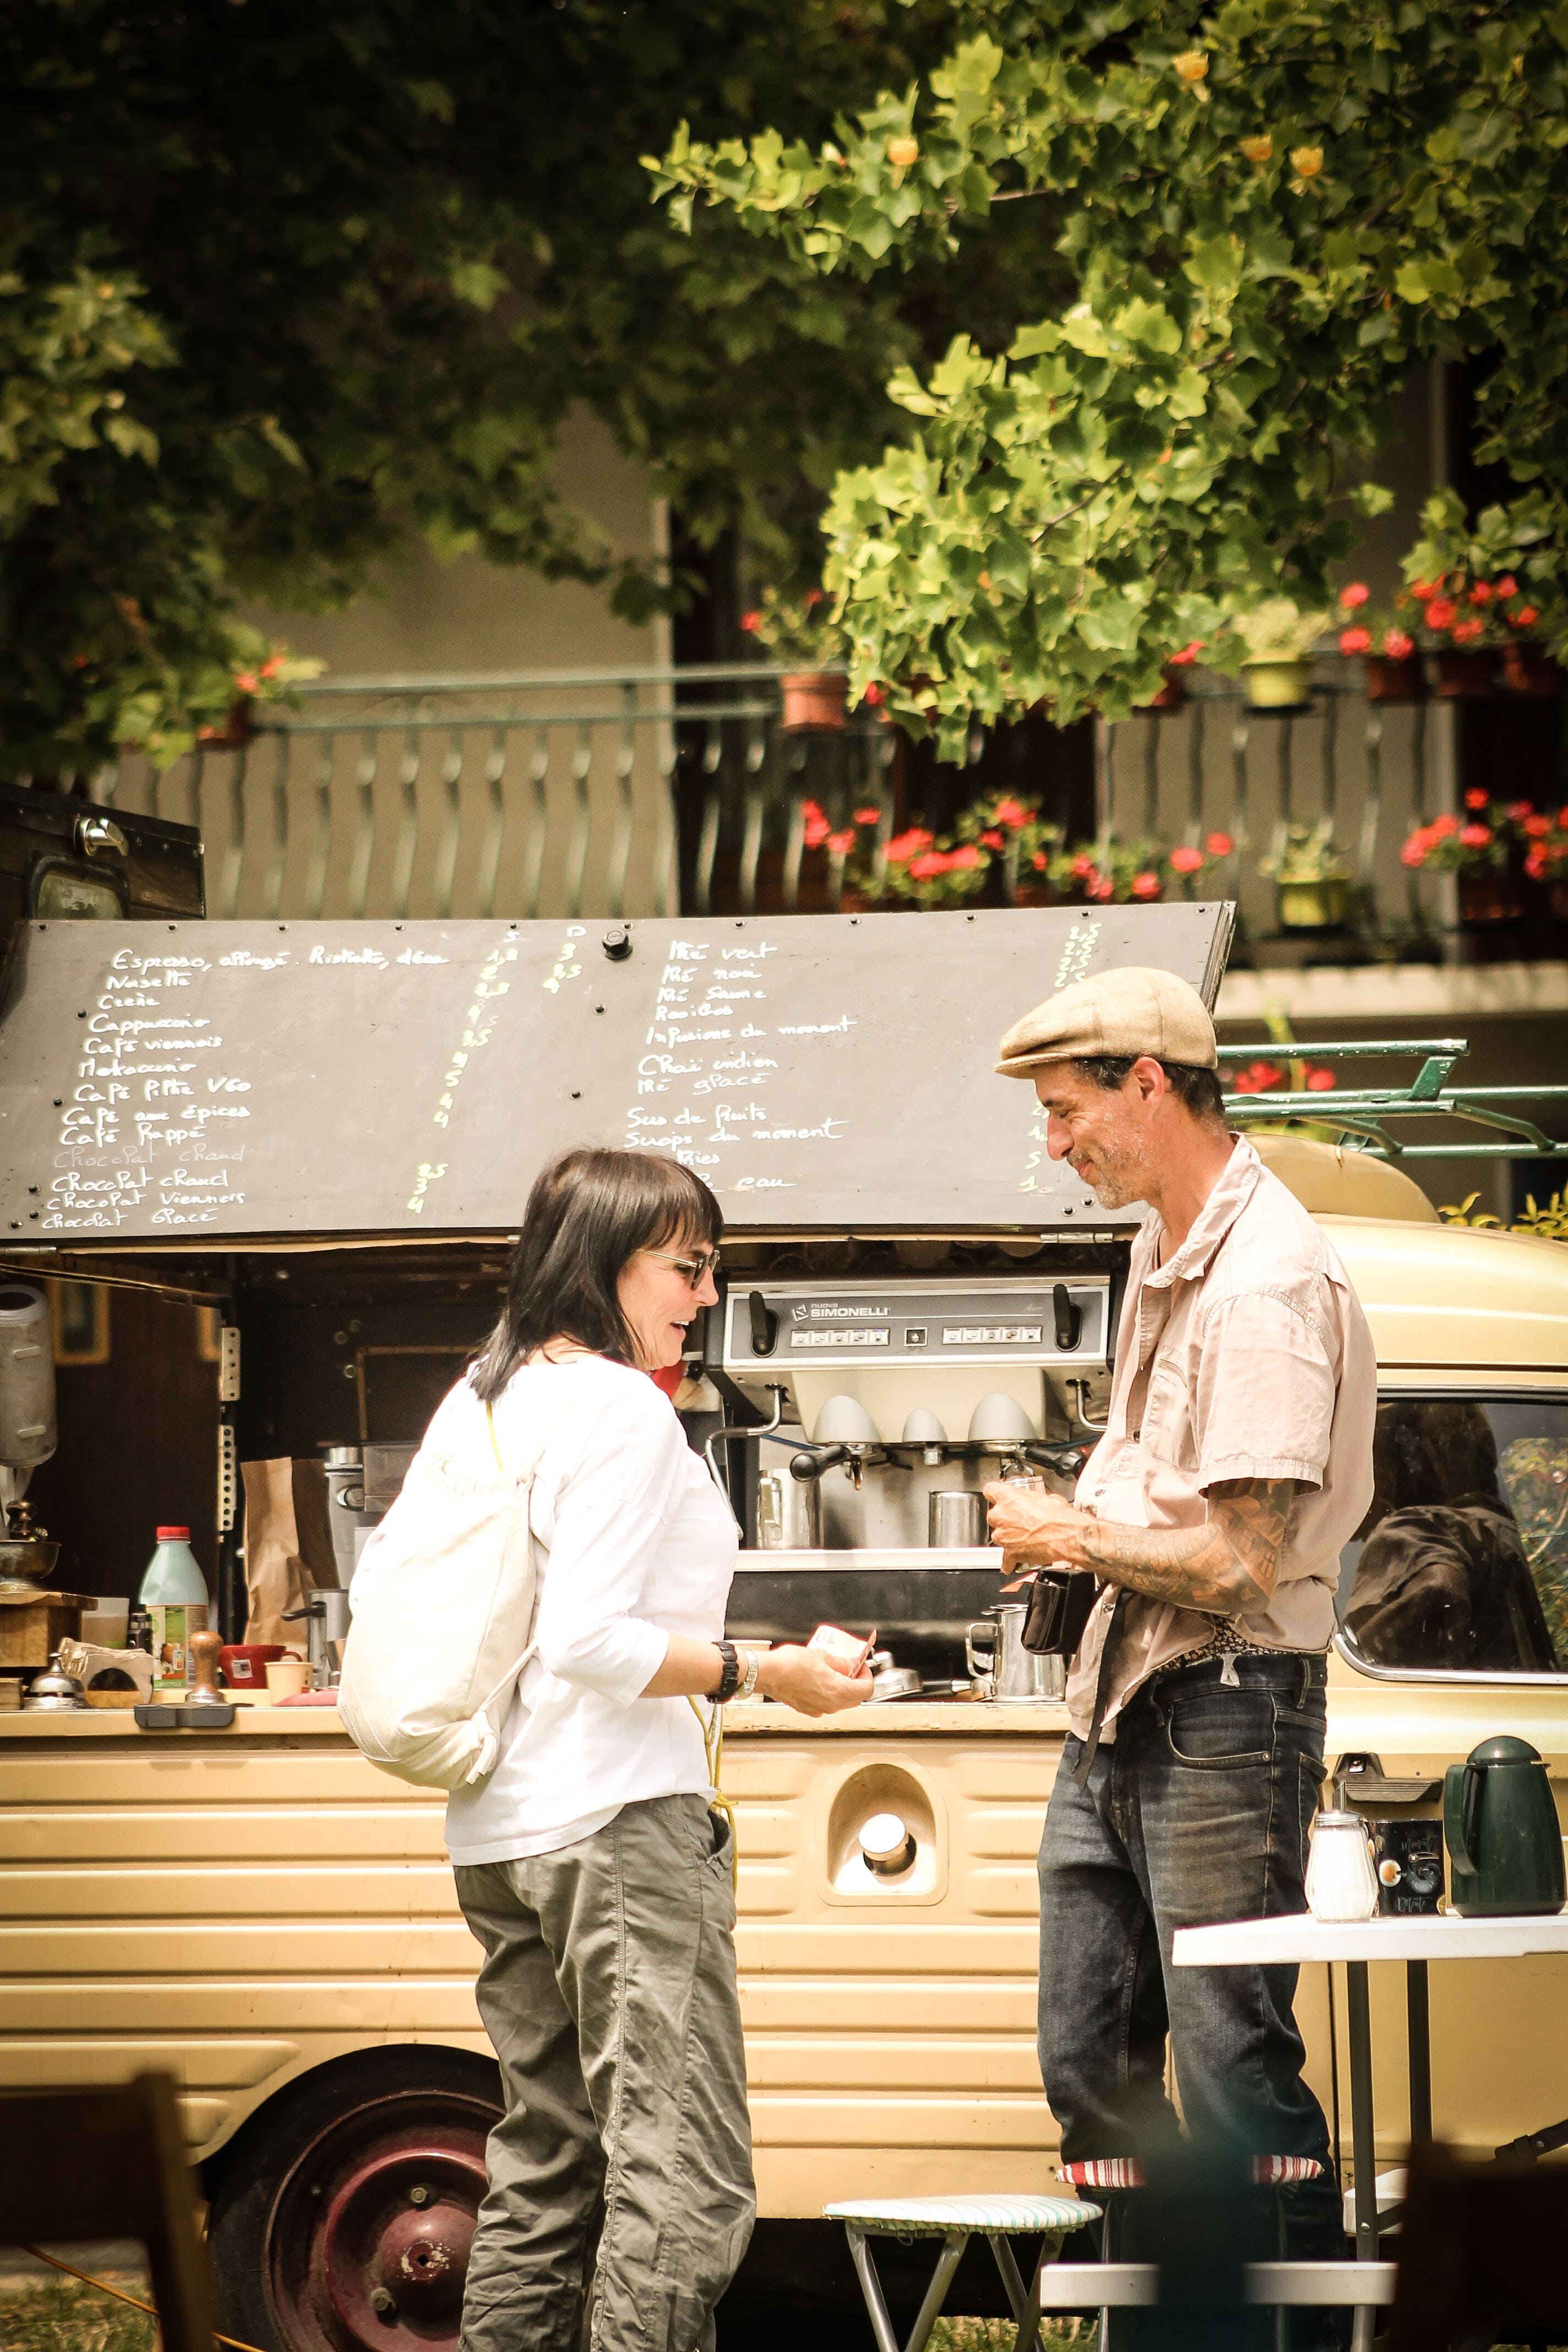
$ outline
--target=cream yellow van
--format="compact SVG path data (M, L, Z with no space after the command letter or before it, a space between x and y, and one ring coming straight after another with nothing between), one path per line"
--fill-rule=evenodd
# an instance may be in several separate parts
M438 1800L377 1776L321 1710L243 1712L231 1732L148 1738L109 1713L0 1718L0 2084L102 2081L156 2065L174 2073L207 2195L226 2329L277 2352L405 2352L452 2343L498 2081L471 1999L476 1953L454 1906ZM767 2307L817 2308L818 2329L863 2328L842 2250L818 2218L825 2200L854 2194L1039 2187L1050 2179L1056 2135L1035 2064L1036 1846L1066 1723L1059 1706L988 1706L954 1696L808 1724L773 1706L732 1710L723 1772L740 1815L740 1955L763 2224L728 2315L755 2342ZM1544 1241L1442 1227L1412 1185L1377 1166L1283 1142L1270 1154L1331 1233L1370 1316L1381 1362L1376 1503L1346 1561L1330 1688L1329 1758L1359 1760L1347 1786L1369 1813L1432 1812L1442 1769L1489 1733L1516 1732L1542 1750L1561 1792L1568 1769L1568 1248ZM1435 2128L1479 2151L1568 2114L1563 1963L1542 1960L1438 1969L1432 1984ZM1396 2158L1406 2136L1403 1976L1373 1969L1379 2156ZM1307 1969L1300 2000L1315 2086L1336 2121L1342 2108L1343 1984ZM856 1833L870 1812L896 1808L917 1833L918 1867L889 1884L859 1866Z

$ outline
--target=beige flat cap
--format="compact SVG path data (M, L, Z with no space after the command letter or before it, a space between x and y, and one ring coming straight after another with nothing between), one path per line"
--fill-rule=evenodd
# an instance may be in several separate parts
M1169 1063L1213 1068L1218 1061L1215 1027L1200 996L1188 983L1168 971L1152 968L1115 968L1059 991L1016 1022L1001 1039L997 1075L1027 1078L1041 1067L1062 1061L1149 1056Z

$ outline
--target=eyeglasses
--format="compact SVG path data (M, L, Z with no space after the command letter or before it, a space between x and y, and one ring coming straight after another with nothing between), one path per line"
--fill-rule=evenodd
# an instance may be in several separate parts
M696 1291L707 1276L717 1273L721 1261L721 1253L717 1249L691 1257L679 1256L665 1251L650 1249L645 1253L672 1265L686 1274L691 1289Z

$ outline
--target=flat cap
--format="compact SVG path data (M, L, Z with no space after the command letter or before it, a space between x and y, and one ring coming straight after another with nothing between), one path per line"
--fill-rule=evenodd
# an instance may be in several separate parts
M1214 1023L1196 991L1173 973L1154 968L1118 967L1060 990L1014 1024L1001 1039L997 1075L1026 1078L1042 1067L1063 1061L1150 1056L1167 1063L1213 1068L1218 1061Z

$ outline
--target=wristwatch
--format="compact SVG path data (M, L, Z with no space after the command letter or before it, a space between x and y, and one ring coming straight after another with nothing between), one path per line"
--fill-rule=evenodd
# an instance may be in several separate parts
M717 1644L722 1662L722 1671L718 1687L705 1696L715 1705L723 1705L734 1695L740 1680L740 1663L735 1644L726 1640L721 1640Z

